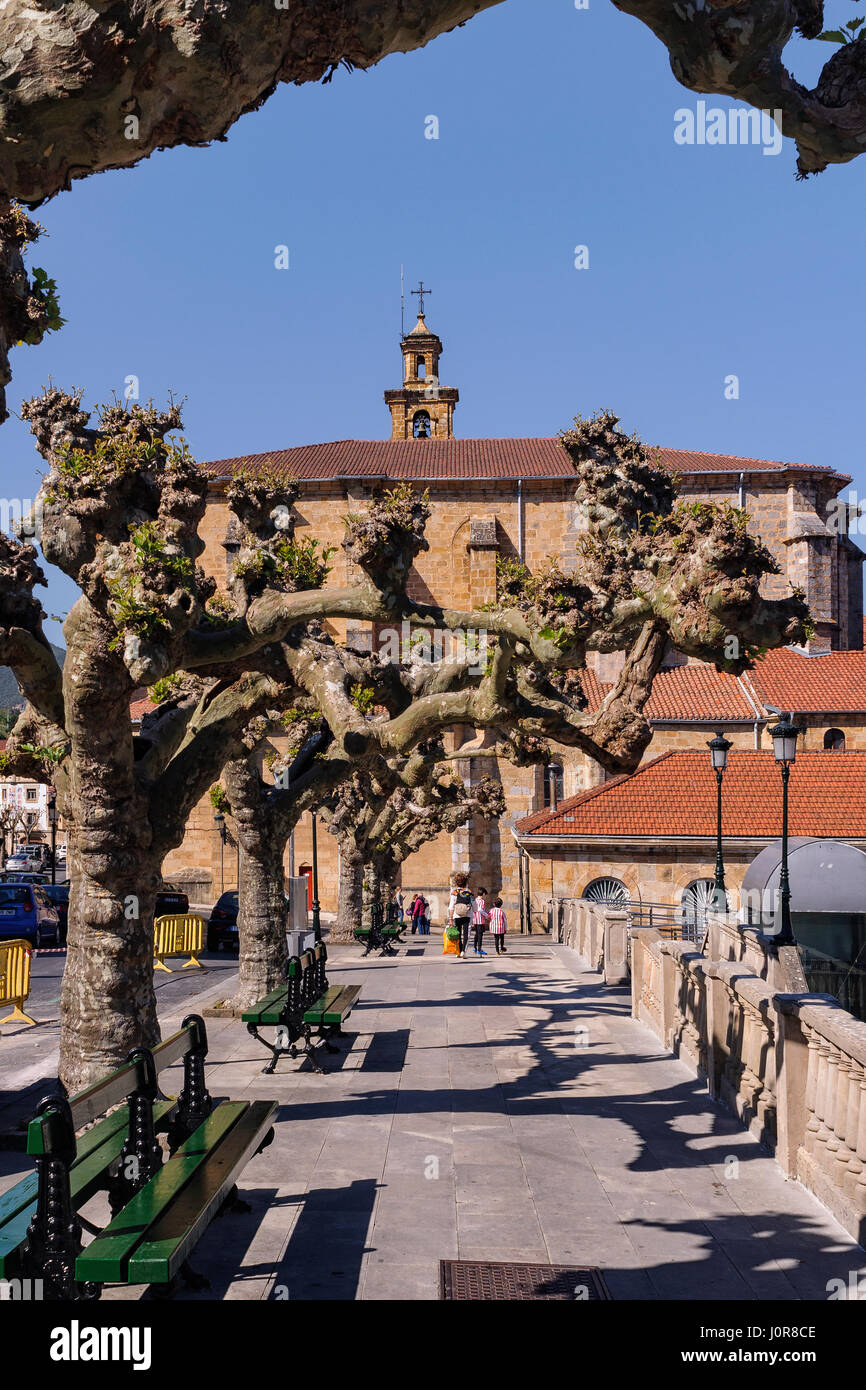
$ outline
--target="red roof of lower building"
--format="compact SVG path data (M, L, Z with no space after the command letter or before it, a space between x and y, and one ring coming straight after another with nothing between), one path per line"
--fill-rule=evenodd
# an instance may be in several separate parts
M678 837L713 836L716 832L716 780L707 750L675 750L651 760L630 776L621 776L561 803L557 811L544 810L516 822L515 831L522 836L551 836ZM866 837L866 751L802 751L791 770L789 789L789 830L791 835L839 838ZM723 834L730 837L775 838L781 834L782 792L780 769L771 750L731 750L723 784Z
M866 651L829 652L812 656L789 647L768 652L756 665L750 677L762 701L777 708L797 713L826 712L837 713L866 711Z
M269 463L298 481L365 477L392 480L474 479L567 478L575 475L570 457L557 438L480 439L405 440L389 441L345 440L300 446L203 463L204 470L216 478L231 476L245 465L254 469ZM666 448L656 450L661 466L672 472L686 474L703 473L776 472L791 468L804 469L810 473L833 474L833 468Z

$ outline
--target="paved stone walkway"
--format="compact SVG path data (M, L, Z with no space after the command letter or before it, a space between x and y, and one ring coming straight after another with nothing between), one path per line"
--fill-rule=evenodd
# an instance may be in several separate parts
M397 959L362 961L357 947L332 948L330 980L360 983L364 990L340 1057L323 1057L332 1074L318 1077L302 1063L282 1060L274 1077L260 1075L267 1056L237 1023L210 1021L209 1087L213 1095L272 1096L282 1102L276 1141L249 1164L241 1187L254 1212L228 1214L212 1225L192 1263L213 1280L210 1293L179 1296L242 1299L436 1299L441 1258L532 1261L600 1266L614 1299L826 1299L827 1281L866 1268L866 1254L804 1189L782 1177L774 1162L630 1014L626 991L606 989L567 948L511 936L508 956L459 961L441 956L441 938L410 939ZM3 1155L6 1187L23 1156ZM137 1298L139 1291L109 1290L106 1297Z

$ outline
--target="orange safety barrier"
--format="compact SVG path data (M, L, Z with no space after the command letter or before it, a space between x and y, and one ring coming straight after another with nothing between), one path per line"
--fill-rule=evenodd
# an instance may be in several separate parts
M28 1025L35 1026L36 1021L26 1014L21 1007L29 995L33 948L29 942L23 939L11 939L0 943L0 1005L9 1003L13 1005L12 1013L1 1019L0 1023L13 1022L22 1022Z
M166 956L190 955L182 968L194 967L204 969L197 956L203 949L205 922L201 916L193 914L163 915L156 918L154 924L154 947L155 969L160 969L170 973L174 972L164 963Z

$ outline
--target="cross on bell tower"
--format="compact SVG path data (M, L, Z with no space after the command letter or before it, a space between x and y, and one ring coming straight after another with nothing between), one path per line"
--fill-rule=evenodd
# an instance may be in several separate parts
M412 293L419 296L418 320L411 332L403 336L401 343L403 362L403 384L400 389L386 390L384 397L392 416L392 440L453 438L453 413L460 396L457 389L439 385L439 360L443 350L441 340L427 328L423 299L433 291L423 286L423 279Z
M410 292L419 296L419 316L424 319L424 296L432 294L432 290L424 288L422 279L419 283L419 288Z

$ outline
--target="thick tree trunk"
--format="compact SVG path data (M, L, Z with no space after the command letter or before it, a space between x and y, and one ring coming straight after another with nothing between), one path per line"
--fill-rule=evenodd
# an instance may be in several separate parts
M60 1079L71 1094L117 1068L132 1047L153 1045L159 1038L153 982L153 905L161 877L162 855L154 850L147 804L135 781L129 719L130 679L117 654L108 645L114 633L82 598L65 624L68 652L63 674L70 733L69 778L61 808L71 823L69 836L71 884L67 957L61 999Z
M236 1012L240 1012L285 982L288 953L286 934L288 912L284 891L284 853L295 819L286 809L269 798L258 769L249 757L231 760L224 768L223 778L242 851L239 891L239 966L238 989L229 1006Z
M384 903L382 893L382 885L377 866L368 862L364 867L363 872L362 901L362 922L365 928L369 928L372 922L373 913L375 908L380 908L384 917Z
M259 835L253 848L242 852L238 920L240 947L238 989L232 1001L232 1008L239 1013L284 983L288 958L287 938L287 905L285 901L283 864L284 838Z
M337 916L328 938L333 941L352 941L353 931L361 920L364 868L362 855L348 842L342 841L340 847L340 868Z

